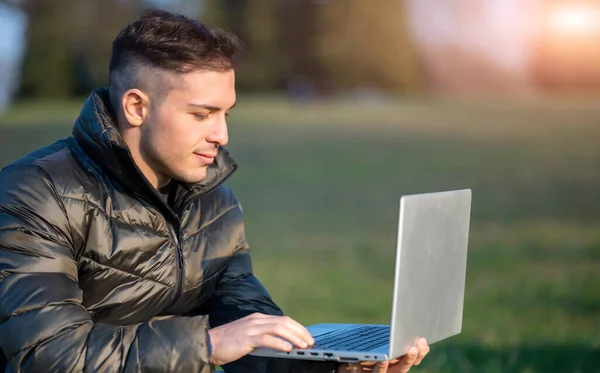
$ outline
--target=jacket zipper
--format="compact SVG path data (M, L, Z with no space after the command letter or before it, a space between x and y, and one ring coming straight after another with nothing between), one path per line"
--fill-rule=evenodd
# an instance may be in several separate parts
M175 227L175 236L176 248L175 252L176 266L176 278L175 289L172 301L172 305L175 304L180 297L183 289L183 284L185 276L184 260L183 255L182 248L180 240L180 231L179 227Z
M176 278L175 289L171 303L168 308L172 307L180 297L182 292L185 275L184 261L181 243L180 231L181 227L181 221L179 217L168 204L163 201L154 187L148 182L146 178L142 177L143 180L158 202L163 205L172 217L175 230L174 238L176 243L175 257L176 263ZM232 169L220 180L216 183L216 185L200 194L209 193L226 180L237 170L237 165L234 165ZM135 169L138 171L139 175L143 175L140 169L136 165L128 149L126 150L127 154ZM193 198L187 199L182 207L186 207ZM145 198L134 190L134 194L138 195L141 200ZM193 197L198 196L193 193Z
M176 221L174 225L175 230L175 234L174 236L176 244L175 256L176 262L176 278L175 289L170 307L172 307L178 300L181 296L183 289L183 284L185 276L185 271L183 253L180 234L181 222L178 217L180 217L166 204L167 209L176 217ZM192 195L183 202L179 211L184 211L191 202L199 195L208 193L215 189L216 187L211 188L211 189L198 194L192 193ZM217 185L221 184L230 177L237 168L236 166L230 172L221 179Z

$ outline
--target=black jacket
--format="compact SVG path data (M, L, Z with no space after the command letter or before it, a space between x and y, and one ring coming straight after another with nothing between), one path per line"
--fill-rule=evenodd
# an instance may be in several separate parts
M195 186L173 183L169 201L164 201L135 165L109 114L106 91L100 88L88 98L74 126L72 136L41 149L6 167L0 174L0 343L8 372L210 372L207 329L256 312L279 315L283 314L253 274L239 201L223 183L236 169L236 164L222 148L203 181ZM295 363L280 359L267 360L248 356L225 367L230 372L299 371L329 371L330 366Z

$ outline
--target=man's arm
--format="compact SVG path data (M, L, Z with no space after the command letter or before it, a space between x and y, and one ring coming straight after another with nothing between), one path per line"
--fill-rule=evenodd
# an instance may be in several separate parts
M275 304L268 292L258 279L254 276L249 249L243 228L238 242L236 254L229 260L227 268L216 286L215 295L196 312L209 315L210 328L214 328L231 322L255 313L280 316L284 315L283 311ZM248 355L228 364L224 364L223 367L227 373L302 373L306 372L323 373L333 372L336 367L335 363L314 362L286 359L257 357Z
M10 372L101 372L210 372L207 336L207 321L205 316L164 318L134 325L122 326L94 323L82 304L83 294L78 284L77 268L65 206L47 174L36 166L12 167L2 170L0 177L0 347L8 362Z

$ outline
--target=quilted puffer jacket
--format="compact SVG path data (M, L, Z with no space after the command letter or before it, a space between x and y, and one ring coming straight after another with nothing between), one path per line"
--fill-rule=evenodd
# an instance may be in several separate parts
M147 181L137 167L111 119L106 89L98 89L88 98L74 126L72 136L41 149L6 167L0 174L0 358L0 371L19 372L211 372L214 368L209 365L208 329L256 312L278 315L283 314L253 274L240 205L230 190L223 183L237 167L223 148L209 169L206 179L195 185L173 184L169 199L165 201ZM267 359L248 356L225 366L228 372L305 371L330 371L332 366L295 363L281 359Z

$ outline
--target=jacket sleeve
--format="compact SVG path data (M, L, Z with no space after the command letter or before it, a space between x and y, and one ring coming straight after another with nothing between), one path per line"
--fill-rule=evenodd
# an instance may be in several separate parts
M249 248L246 240L242 223L241 235L238 242L236 253L230 258L228 265L217 286L214 294L198 313L209 315L210 327L216 327L258 312L263 314L283 316L284 312L277 306L263 285L255 276L253 272ZM329 362L314 362L298 360L274 358L265 358L248 355L234 362L224 365L223 369L228 373L328 373L336 370L336 364Z
M7 372L201 372L210 371L207 341L207 321L206 316L161 318L134 325L120 326L94 323L83 304L83 293L78 284L77 264L71 239L69 221L63 201L49 177L41 168L33 166L9 167L0 172L0 347L7 360Z

